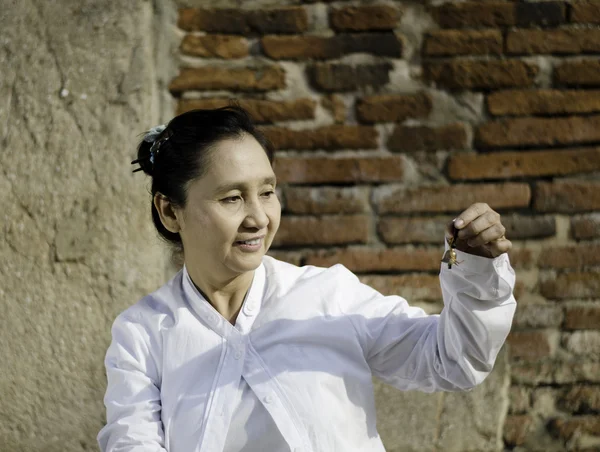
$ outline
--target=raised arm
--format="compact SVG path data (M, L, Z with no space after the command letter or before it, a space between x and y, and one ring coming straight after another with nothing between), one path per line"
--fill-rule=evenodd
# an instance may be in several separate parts
M427 316L422 309L409 306L406 300L398 296L384 296L358 281L350 272L346 272L348 292L339 299L342 309L355 324L368 363L374 374L386 382L404 390L416 389L428 392L439 390L467 390L482 382L492 369L497 355L510 330L516 304L513 294L515 276L507 255L497 247L510 248L510 243L504 237L504 229L496 215L481 213L489 219L471 224L482 215L471 216L474 211L469 209L461 214L463 237L458 233L460 241L470 241L473 247L486 246L477 252L491 253L489 258L466 253L457 247L455 264L450 269L446 263L441 264L440 277L444 308L440 315ZM483 228L477 233L470 233L476 228L466 229L469 225ZM483 241L479 234L484 231L489 239Z
M163 427L161 420L160 381L159 367L154 358L157 352L150 336L139 321L127 318L123 313L114 323L112 329L112 342L107 352L105 362L108 384L104 401L107 412L107 423L97 436L101 452L165 452Z

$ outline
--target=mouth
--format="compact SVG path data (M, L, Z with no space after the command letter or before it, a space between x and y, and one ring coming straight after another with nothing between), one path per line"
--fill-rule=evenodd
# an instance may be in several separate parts
M265 236L260 236L258 237L254 237L250 239L237 241L233 244L236 246L245 251L255 251L261 248L263 241Z

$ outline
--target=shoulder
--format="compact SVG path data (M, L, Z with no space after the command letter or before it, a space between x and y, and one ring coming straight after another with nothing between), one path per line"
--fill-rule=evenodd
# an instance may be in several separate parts
M264 256L263 261L267 275L276 277L285 278L296 281L303 280L326 275L330 276L337 275L356 278L356 276L342 264L336 264L330 267L321 267L309 265L299 266L276 259L270 256Z
M166 321L174 320L176 312L179 307L184 301L182 293L182 285L183 271L179 271L165 284L155 291L145 296L136 303L123 311L117 317L114 322L113 327L120 325L135 325L142 329L159 329L160 325Z
M286 292L295 287L310 285L314 285L322 289L334 287L343 287L350 283L359 283L358 278L349 270L341 264L337 264L327 268L309 265L303 266L299 266L278 260L268 256L264 256L263 261L266 272L266 276L271 284L275 283Z

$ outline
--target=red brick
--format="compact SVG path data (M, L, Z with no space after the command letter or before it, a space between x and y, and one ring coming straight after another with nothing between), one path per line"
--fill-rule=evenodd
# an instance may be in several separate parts
M346 64L318 63L307 68L307 74L312 85L319 90L329 92L337 91L344 92L353 91L370 87L378 89L385 85L389 82L389 73L393 67L391 63L365 64L353 66Z
M498 55L502 53L503 49L503 37L500 30L491 29L493 30L440 30L429 32L425 37L423 48L424 55L429 56L447 56L470 55L488 55L486 54Z
M531 389L523 386L511 386L509 392L509 411L511 414L515 414L528 412L531 408Z
M554 216L529 216L514 214L501 216L501 220L506 229L506 236L511 240L536 239L550 237L556 235L556 224Z
M422 92L414 94L398 95L385 95L367 96L362 98L357 101L356 108L357 117L359 121L367 123L386 122L402 122L409 118L426 118L430 113L432 109L432 100L429 94Z
M590 266L600 265L600 244L586 244L584 245L573 245L557 247L545 247L542 251L539 257L538 264L539 268L548 268L565 269L570 268L579 269Z
M565 309L565 317L564 328L573 330L578 329L600 329L600 304L580 304L567 306Z
M297 214L338 214L361 213L368 212L370 209L369 199L370 191L368 187L357 187L288 187L285 189L286 211Z
M448 175L455 180L502 179L530 176L566 175L592 172L600 170L600 147L553 151L501 152L485 154L467 153L451 155L448 165Z
M333 158L319 157L311 158L289 157L278 157L275 166L278 177L281 182L304 184L339 183L380 182L402 181L404 173L404 162L402 156L379 156L377 157L341 157Z
M559 399L559 406L566 411L578 414L583 413L596 412L600 412L600 386L582 385L577 385L565 391Z
M555 277L544 280L540 282L540 293L548 299L574 299L597 298L600 288L600 272L596 271L589 271L587 272L572 272L559 274Z
M596 59L590 59L592 60L574 61L567 61L555 68L554 76L554 80L556 84L572 87L585 86L600 86L600 60Z
M179 10L178 27L187 31L200 31L246 35L251 34L282 33L302 33L308 29L308 16L304 7L286 7L279 8L256 10L228 9L223 8L209 9L184 8Z
M576 434L583 435L583 434L590 435L600 436L600 416L581 416L577 417L573 417L568 419L555 419L550 422L548 426L549 430L562 439L567 440L571 438Z
M269 250L267 254L275 259L290 263L297 266L301 266L302 264L303 257L301 252L288 251L276 250Z
M382 249L357 247L317 252L307 255L306 264L327 267L339 262L352 271L360 273L375 272L404 271L439 271L441 258L443 253L442 248L394 248Z
M571 234L574 239L582 240L600 238L600 214L590 214L586 215L581 215L571 218Z
M600 50L600 30L590 29L564 29L560 30L516 30L508 33L506 43L507 53L520 55L543 54L565 54L598 53Z
M538 182L535 188L534 207L536 211L545 212L574 213L592 210L600 210L600 181L562 181L558 180L551 183L547 182Z
M180 51L184 54L201 57L213 57L227 59L241 58L249 55L249 45L247 39L238 36L222 35L208 35L204 36L186 35L183 40L180 47Z
M534 262L533 254L532 250L524 248L512 248L508 253L510 260L511 266L515 268L529 268L533 266ZM513 240L513 237L509 237L509 239Z
M261 45L264 53L269 57L275 59L297 59L314 58L321 59L334 58L342 54L342 49L338 39L315 36L266 36L261 39Z
M169 90L175 95L187 90L219 90L226 89L242 91L264 91L281 89L286 86L284 69L278 66L267 66L262 68L227 68L213 67L185 68L181 69L180 74L170 83Z
M600 91L585 90L577 91L543 90L507 90L490 94L487 98L488 111L493 115L513 115L517 116L534 115L557 115L600 112Z
M440 6L431 8L432 15L440 26L446 28L456 28L493 27L510 26L516 24L516 18L514 4L502 1L488 1L484 2L469 1L460 3L446 3Z
M511 60L499 60L483 61L460 59L455 59L450 61L438 62L424 62L423 67L423 75L425 80L436 83L439 87L451 89L494 89L516 87L527 87L532 85L539 70L537 66L523 61Z
M293 130L282 128L266 128L262 130L277 150L313 150L320 149L329 150L352 149L374 149L378 148L378 133L375 128L366 126L332 125L313 130Z
M404 275L385 276L379 275L366 275L359 277L362 282L372 287L384 295L398 295L405 298L410 303L416 300L425 301L441 301L442 297L439 279L438 275L420 274L408 274Z
M600 142L600 115L592 116L574 116L563 118L522 118L506 119L485 123L476 130L475 145L480 148L494 148L544 146L553 146Z
M554 331L542 330L530 330L528 331L511 331L507 339L510 349L511 358L527 360L536 360L549 357L553 355L556 345L556 335Z
M431 9L435 20L444 28L455 28L498 27L518 25L523 26L555 26L565 22L566 8L562 2L519 3L513 2L485 1L487 2L468 1L460 3L448 3Z
M527 415L508 415L504 423L503 439L508 446L518 446L524 444L525 441L530 431L533 422L531 416Z
M390 244L432 243L443 244L445 235L445 225L451 219L446 217L409 217L405 218L389 217L380 217L378 224L378 231L385 243Z
M336 124L340 124L345 122L346 116L346 107L344 102L342 98L337 95L333 94L322 97L321 101L321 105L328 111L329 111Z
M399 152L430 151L461 149L467 148L467 131L464 124L460 123L456 123L438 127L416 126L411 126L397 125L388 142L388 149L392 151Z
M314 100L305 98L289 101L275 101L254 99L220 98L202 98L200 99L188 99L180 100L178 105L177 114L196 109L213 109L231 105L232 101L237 102L240 106L248 111L254 121L259 124L295 120L305 120L314 119L315 115L316 103Z
M520 2L515 4L516 25L526 27L534 26L553 27L563 24L566 20L566 6L564 2L560 1L544 1L546 2L526 3Z
M361 6L351 6L340 8L333 8L330 12L330 23L332 28L338 31L345 31L349 30L356 31L394 29L397 25L401 16L400 11L396 8L390 5L363 5Z
M600 1L596 0L586 1L587 0L580 1L576 1L571 4L571 11L570 18L571 22L580 23L600 24Z
M476 202L486 202L494 209L502 209L528 206L531 198L530 188L527 184L517 183L506 183L504 184L485 184L471 185L456 184L451 186L441 185L415 188L395 187L381 187L376 189L374 196L374 201L379 213L441 212L451 212L458 213Z
M548 360L546 361L539 361L535 362L521 361L511 363L511 376L512 384L517 384L534 385L545 384L554 382L552 364L559 365L554 363L553 361Z
M582 382L600 383L600 362L594 361L582 361L579 357L578 359L562 360L557 359L534 362L522 361L511 363L511 374L513 382L528 385L551 384L566 384Z
M298 216L282 216L281 225L273 243L274 247L289 246L337 245L359 243L367 243L369 237L370 217L363 215L350 215L344 216L333 215L320 217Z
M516 310L513 325L513 329L534 328L560 327L564 318L563 314L562 307L555 303L542 304L540 303L528 303L524 304L519 304Z
M261 41L265 54L271 58L279 60L284 59L332 59L355 53L367 53L377 56L398 58L402 56L402 40L393 33L365 33L367 34L337 35L331 37L309 36L265 36Z

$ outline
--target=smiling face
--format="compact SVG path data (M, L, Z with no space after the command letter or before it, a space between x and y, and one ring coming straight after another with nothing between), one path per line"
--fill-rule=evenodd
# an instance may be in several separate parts
M216 144L207 160L207 170L201 177L192 181L187 188L187 199L185 207L177 210L176 215L184 251L186 266L218 280L230 279L254 270L260 265L262 258L268 250L279 227L281 212L281 207L275 192L275 175L264 149L251 135L246 134L240 138L224 140Z

